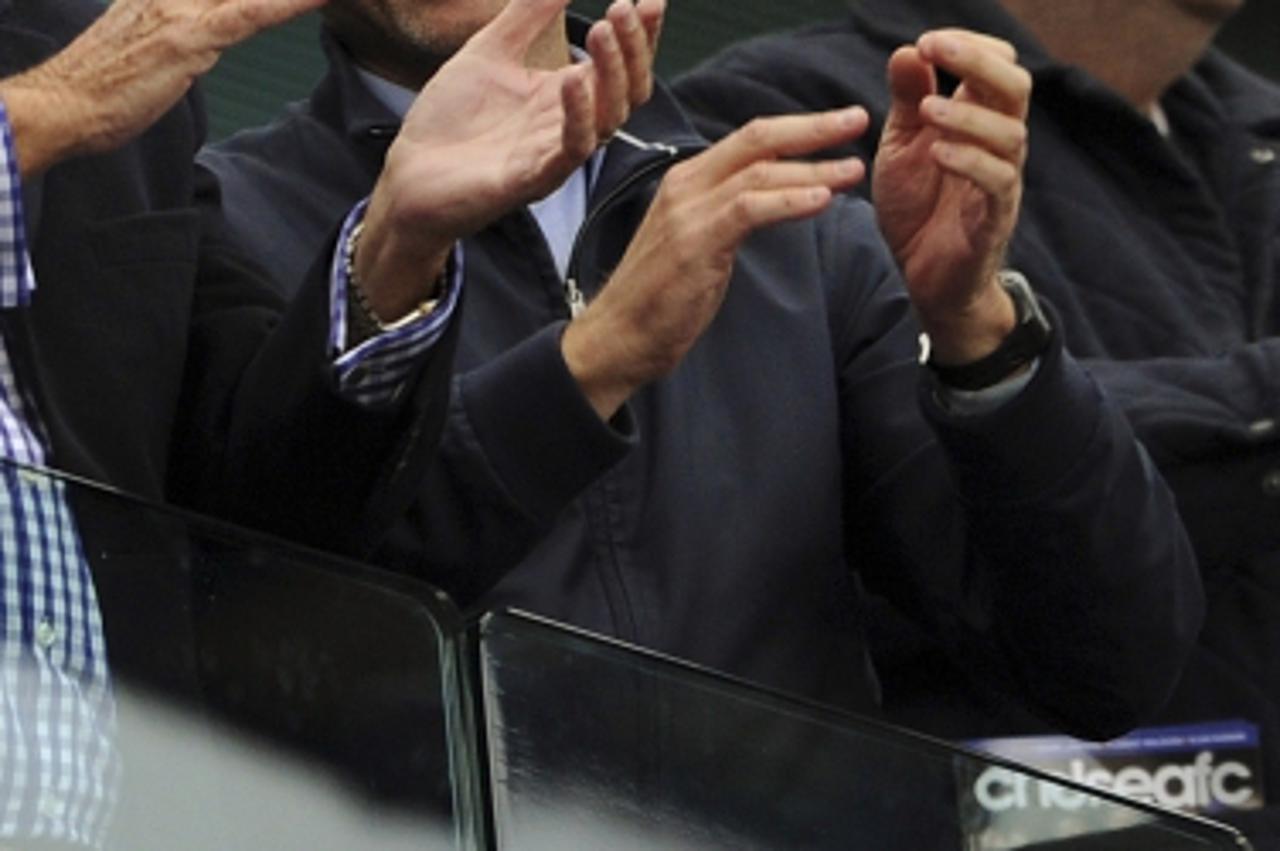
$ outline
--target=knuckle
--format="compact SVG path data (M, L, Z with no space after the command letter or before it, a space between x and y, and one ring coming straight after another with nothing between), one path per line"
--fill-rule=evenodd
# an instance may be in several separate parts
M750 223L752 219L754 210L754 206L751 195L743 193L735 196L730 205L729 213L733 221L743 225Z
M660 184L658 203L669 203L672 196L680 196L692 180L694 165L695 160L689 160L678 164L670 168Z
M753 119L741 129L742 138L748 145L754 148L766 147L770 136L768 123L762 117Z
M765 187L768 183L769 177L769 166L763 162L758 161L749 165L743 172L743 182L748 188L757 189Z
M1033 78L1030 72L1022 66L1017 66L1015 70L1015 91L1021 97L1025 97L1029 96L1033 88Z

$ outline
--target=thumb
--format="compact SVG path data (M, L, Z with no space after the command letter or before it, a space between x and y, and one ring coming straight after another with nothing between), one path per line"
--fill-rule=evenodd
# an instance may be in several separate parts
M891 98L891 107L886 127L894 129L915 129L923 123L919 113L920 102L926 97L936 92L937 86L934 69L914 46L904 46L895 51L888 62L888 80Z
M536 40L552 25L562 25L562 15L570 0L509 0L500 13L474 36L470 47L492 57L522 60Z

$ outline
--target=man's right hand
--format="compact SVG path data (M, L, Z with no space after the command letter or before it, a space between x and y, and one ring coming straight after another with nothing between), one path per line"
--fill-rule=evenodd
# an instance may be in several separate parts
M824 113L757 119L698 156L673 167L666 176L647 215L611 279L580 317L567 326L561 344L567 365L601 418L608 420L639 388L674 369L712 321L725 295L738 247L753 231L771 224L814 216L830 205L833 193L851 187L865 176L864 164L855 158L814 163L791 160L855 140L868 128L866 111L856 108Z
M196 77L211 68L223 50L257 32L322 4L324 0L114 0L97 20L65 48L40 65L0 82L0 95L9 113L22 175L37 173L72 155L112 150L146 129L184 95Z
M512 0L431 77L408 112L372 194L356 259L357 276L372 308L380 317L394 318L411 310L444 264L451 246L513 210L553 191L591 156L601 140L607 139L652 92L651 68L665 5L664 0L617 0L587 35L590 62L570 64L565 41L558 67L535 67L530 52L554 28L562 41L566 0Z

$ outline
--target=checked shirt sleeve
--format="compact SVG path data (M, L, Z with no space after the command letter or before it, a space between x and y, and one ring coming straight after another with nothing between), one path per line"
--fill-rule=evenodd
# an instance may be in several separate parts
M342 250L352 230L363 217L368 201L362 201L349 214L341 229L331 266L331 311L330 346L339 392L352 401L371 407L392 404L400 398L420 359L442 336L456 309L462 285L462 249L459 243L451 257L446 291L440 298L434 310L411 324L372 337L347 351L347 289L349 281Z
M4 161L0 166L0 264L0 308L11 308L28 304L35 282L27 246L22 204L20 174L8 114L4 104L0 102L0 133L3 137L0 153Z

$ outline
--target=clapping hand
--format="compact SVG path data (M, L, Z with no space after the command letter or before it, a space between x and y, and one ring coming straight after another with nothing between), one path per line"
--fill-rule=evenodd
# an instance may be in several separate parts
M1013 307L996 278L1018 216L1027 146L1026 120L1031 92L1031 75L1018 64L1015 49L1005 41L957 29L924 34L915 45L900 48L891 58L888 71L893 102L874 165L873 196L881 228L898 261L921 323L931 337L934 359L943 364L976 361L994 349L1013 326ZM938 94L937 69L945 70L961 81L951 97Z
M410 307L425 275L442 267L451 245L517 208L554 190L649 97L652 87L651 67L664 9L664 0L617 0L586 38L589 61L569 64L567 55L547 68L530 61L536 47L553 28L563 28L566 0L510 0L506 7L432 76L408 113L372 197L356 265L361 280L379 284L367 294L378 314L392 316Z

